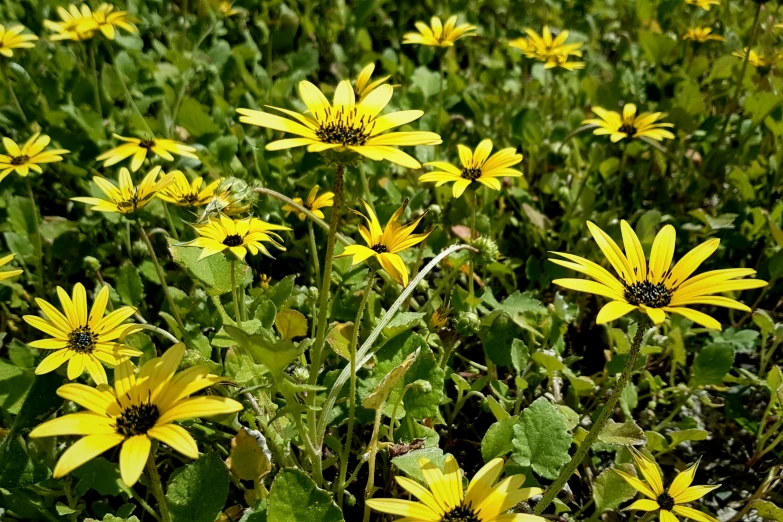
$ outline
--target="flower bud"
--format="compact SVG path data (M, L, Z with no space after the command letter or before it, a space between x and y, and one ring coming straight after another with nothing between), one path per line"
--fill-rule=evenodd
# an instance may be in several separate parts
M468 337L474 335L480 330L480 320L477 314L470 312L461 312L457 315L455 328L461 337Z
M86 256L84 259L84 263L87 268L88 269L95 272L100 271L101 265L98 259L92 256Z
M297 367L292 371L292 376L296 381L301 382L306 382L309 380L310 374L308 369L303 367Z
M480 252L472 254L476 263L485 265L493 263L497 261L499 254L497 243L486 236L482 236L471 241L471 245Z
M420 379L412 383L411 389L418 393L427 394L432 391L432 385L427 381Z

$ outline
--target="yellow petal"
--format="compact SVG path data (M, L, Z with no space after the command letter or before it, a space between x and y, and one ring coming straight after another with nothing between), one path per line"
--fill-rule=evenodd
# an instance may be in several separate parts
M603 324L614 320L626 315L637 308L636 306L623 301L612 301L603 306L599 312L595 322L598 324Z
M622 510L630 510L653 511L658 509L660 507L656 501L648 499L641 499L636 501L627 507Z
M69 473L83 464L123 441L124 435L116 434L106 434L90 435L82 438L77 441L64 452L58 461L53 472L53 478L59 478Z
M151 446L151 441L146 434L131 437L124 441L121 448L119 461L122 480L128 487L132 487L139 479L143 471L149 455Z
M177 451L190 458L194 459L198 459L198 448L196 442L193 438L185 429L180 426L172 424L167 424L154 427L147 432L149 436L162 442Z
M366 505L372 509L379 512L406 517L410 521L435 522L440 522L441 518L441 514L436 512L424 505L420 503L397 499L371 499L366 501Z
M710 492L722 486L719 483L718 485L706 486L693 486L689 487L683 492L679 494L675 500L677 504L683 504L695 501L701 498Z
M673 225L666 225L659 231L654 240L651 251L650 258L650 270L649 279L655 284L661 282L671 265L675 247L676 233Z
M663 479L661 474L655 461L646 456L635 449L631 447L631 453L634 461L649 485L651 489L657 496L664 492Z

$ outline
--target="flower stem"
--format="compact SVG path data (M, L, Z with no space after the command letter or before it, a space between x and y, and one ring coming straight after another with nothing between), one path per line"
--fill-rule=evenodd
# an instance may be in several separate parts
M165 297L171 309L171 311L181 331L181 335L185 335L185 328L179 314L178 309L171 296L168 286L166 282L165 275L160 265L149 238L140 222L139 224L140 236L147 247L156 270L159 279L164 292Z
M444 109L443 104L444 80L445 50L440 58L440 65L439 69L440 79L439 96L438 113L436 121L436 133L440 135L441 127L441 114Z
M101 119L103 119L102 106L101 104L100 89L97 70L95 52L95 40L93 40L88 47L93 82L95 102L95 108Z
M163 489L161 478L155 463L155 452L153 449L149 455L146 465L146 469L149 476L152 492L158 503L158 508L160 512L161 522L171 522L171 516L168 507Z
M320 266L319 262L316 242L315 237L314 228L312 222L308 221L309 244L310 242L309 248L311 252L312 261L315 280L317 282L321 280L320 271Z
M112 60L112 64L122 85L125 96L129 104L134 110L144 125L151 136L154 136L154 133L136 104L128 88L122 73L117 65L116 58L113 50L110 44L107 43L107 47Z
M41 234L40 229L40 220L35 198L30 181L30 176L24 176L27 192L32 206L35 230L34 243L38 276L36 282L36 291L41 298L45 298L43 279L44 275L43 262L43 251Z
M168 204L164 202L163 206L164 212L171 235L174 239L179 240L178 232L177 231L173 220L170 213Z
M241 317L239 305L238 290L236 283L236 277L235 273L236 267L236 260L232 258L230 262L230 279L232 291L232 298L234 307L235 317L237 328L242 328L241 321Z
M619 399L630 378L639 355L644 334L650 326L649 320L645 318L638 323L636 334L626 360L621 376L618 380L598 419L592 427L568 464L560 473L554 483L550 485L541 501L535 506L535 514L540 515L549 504L553 501L582 462L588 452L612 414Z
M469 243L472 243L476 235L476 221L477 195L477 190L473 190L472 218ZM471 256L469 262L469 276L468 280L470 297L472 303L474 299L474 263L473 256Z
M5 62L1 68L0 66L0 72L2 73L3 79L8 87L11 99L14 106L20 116L22 120L25 125L29 125L29 121L17 97L13 86L10 80L10 77L7 70L8 66Z
M380 426L384 407L386 400L377 408L374 423L370 444L369 456L368 461L369 468L367 485L365 491L365 500L371 498L374 490L375 467L378 448ZM363 522L369 522L370 514L370 507L365 503Z

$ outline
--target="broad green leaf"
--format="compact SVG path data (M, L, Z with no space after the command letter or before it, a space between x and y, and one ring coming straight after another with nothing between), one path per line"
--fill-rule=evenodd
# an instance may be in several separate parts
M220 129L215 123L205 107L196 100L188 97L182 103L177 119L179 124L195 137L199 137L205 134L216 134Z
M424 478L420 471L419 458L426 458L435 464L439 469L443 470L446 456L440 448L426 448L409 452L404 455L398 457L394 457L391 461L396 467L410 477L424 483Z
M647 443L647 439L643 430L630 418L623 423L616 423L610 419L598 436L599 440L607 444L626 445L643 445Z
M201 456L198 460L181 468L180 472L171 479L167 487L166 500L171 514L172 522L213 522L224 507L228 495L229 485L229 474L228 469L217 453L213 452Z
M665 62L677 45L677 41L670 37L662 34L645 31L640 31L638 36L640 45L644 50L649 60L657 64Z
M494 458L502 457L515 449L513 444L514 432L514 427L518 421L518 416L513 416L494 423L488 428L481 442L481 452L484 462L488 462Z
M232 291L231 280L231 262L222 254L213 255L198 261L202 248L183 246L179 246L175 240L169 238L169 247L174 261L187 271L189 275L203 283L210 295L219 295L228 293ZM244 279L248 267L240 262L235 262L235 279L237 284Z
M690 386L695 387L709 385L717 385L722 383L722 379L731 369L733 365L735 355L733 347L726 343L712 343L702 348L698 355L695 357L691 371L692 374Z
M672 441L670 445L672 448L684 442L691 441L699 441L706 440L709 434L706 430L694 428L690 429L687 429L670 432L668 435Z
M391 391L402 379L420 352L418 348L416 351L408 355L402 363L391 370L388 374L384 375L382 379L369 396L362 401L362 407L370 409L377 409L382 407L389 395Z
M286 340L275 342L265 335L250 335L238 328L227 324L224 328L229 335L234 339L241 348L253 358L256 363L260 363L267 367L275 376L281 375L283 371L306 347L294 345L292 341Z
M596 506L597 513L617 509L622 503L631 499L637 494L636 490L621 477L610 468L603 471L599 474L593 486L593 496ZM633 464L616 464L614 468L635 476L636 474Z
M425 314L422 312L400 312L395 315L383 330L384 337L391 338L413 328L420 323Z
M527 345L522 341L516 338L511 342L510 356L512 365L519 374L523 373L530 357L530 351Z
M120 266L115 284L115 288L123 303L130 306L136 306L140 304L144 297L144 287L138 270L131 262L127 261Z
M273 481L267 501L268 505L267 514L268 520L278 522L342 522L344 519L341 511L334 502L329 493L317 487L314 481L305 473L296 469L286 469L278 474Z
M755 500L751 503L751 507L757 511L759 516L764 519L779 522L783 521L783 508L778 507L776 504L770 501L762 500Z
M566 420L562 413L544 397L540 397L524 410L519 417L518 423L513 426L514 434L513 442L514 450L512 457L516 463L524 467L530 467L541 476L552 480L556 478L561 468L570 461L569 450L573 437L568 433Z
M291 339L306 336L308 332L307 325L307 319L300 311L289 309L277 313L275 320L275 325L281 338L286 339Z

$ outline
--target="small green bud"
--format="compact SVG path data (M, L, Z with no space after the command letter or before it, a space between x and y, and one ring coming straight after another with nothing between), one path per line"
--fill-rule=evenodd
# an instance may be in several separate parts
M90 256L86 256L84 259L85 266L90 270L95 272L100 271L101 265L98 259L94 257Z
M310 374L308 369L303 367L297 367L292 371L292 376L296 381L301 382L306 382L309 380Z
M473 254L475 260L477 264L482 264L484 265L496 262L499 256L499 250L496 242L484 236L474 239L470 245L480 251Z
M132 250L135 257L144 257L148 256L148 247L143 241L139 240L132 243Z
M468 337L477 333L480 328L480 320L477 314L470 312L461 312L457 315L455 328L461 337Z
M427 381L420 379L413 383L411 387L413 391L424 394L429 394L432 390L432 384Z

